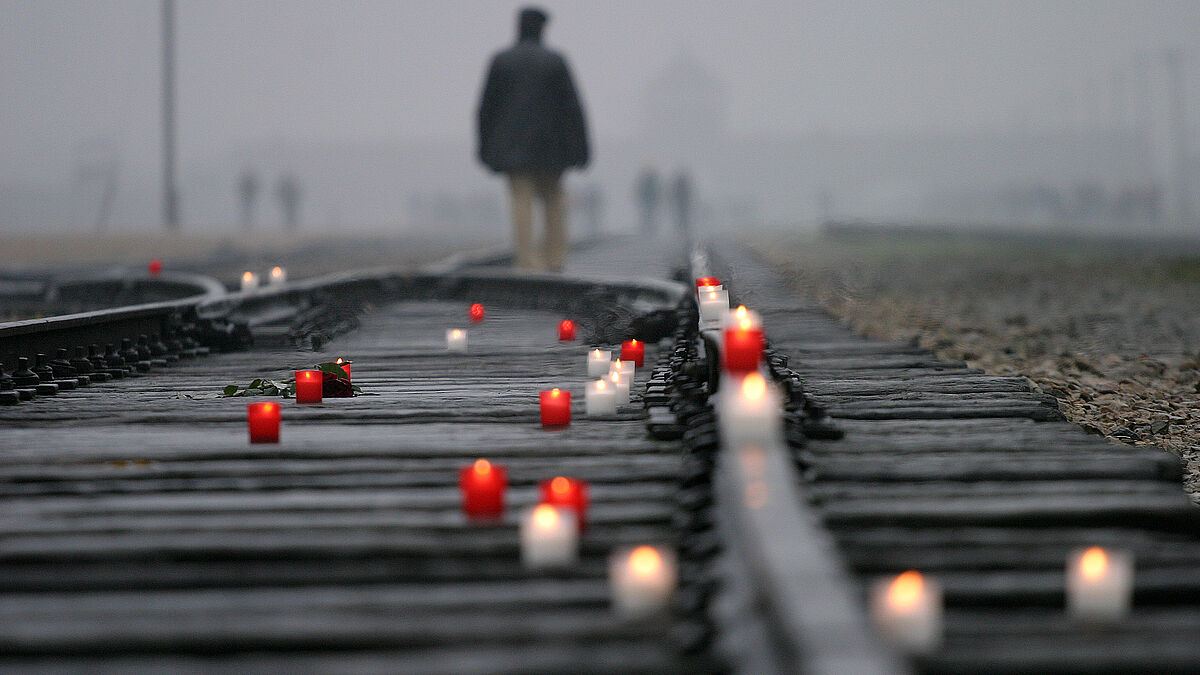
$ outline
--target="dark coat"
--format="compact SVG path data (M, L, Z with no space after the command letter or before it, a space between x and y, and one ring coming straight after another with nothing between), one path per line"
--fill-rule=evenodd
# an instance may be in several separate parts
M481 161L495 172L515 172L537 170L561 170L585 166L590 158L584 114L566 62L560 54L544 47L538 41L526 39L493 56L478 108L478 154Z

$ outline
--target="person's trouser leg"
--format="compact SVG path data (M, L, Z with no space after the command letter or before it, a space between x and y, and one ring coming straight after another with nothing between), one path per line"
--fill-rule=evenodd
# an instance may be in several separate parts
M567 247L566 199L562 185L560 171L536 174L536 187L540 198L544 205L545 219L545 232L542 249L542 260L546 269L553 271L563 271Z
M509 174L511 201L511 212L514 236L514 266L519 269L532 270L541 268L542 264L534 249L533 234L533 202L535 187L533 177L527 174L515 174Z

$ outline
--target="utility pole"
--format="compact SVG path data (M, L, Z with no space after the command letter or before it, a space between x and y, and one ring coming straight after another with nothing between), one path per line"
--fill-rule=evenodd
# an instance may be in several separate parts
M1165 57L1168 82L1172 143L1174 154L1174 167L1177 225L1183 228L1192 228L1195 224L1191 206L1190 184L1190 167L1191 155L1187 131L1187 115L1183 73L1183 53L1178 47L1167 50Z
M162 92L163 168L163 198L164 224L167 232L176 232L180 229L178 199L175 177L175 132L174 109L175 97L174 84L174 0L162 0Z

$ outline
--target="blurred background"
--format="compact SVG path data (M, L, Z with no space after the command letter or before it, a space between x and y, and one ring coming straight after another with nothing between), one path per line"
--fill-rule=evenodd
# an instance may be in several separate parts
M614 0L603 3L548 1L547 43L567 53L587 110L594 149L592 167L571 177L577 232L583 225L614 231L635 229L635 180L645 168L667 176L686 169L694 178L699 227L810 226L828 220L914 221L1084 232L1194 233L1200 168L1199 4L1192 0L921 1ZM488 57L512 41L518 2L166 0L39 2L0 0L0 233L143 233L171 231L195 237L263 236L287 230L320 235L453 233L507 239L506 188L474 159L474 112ZM164 196L170 183L177 194L173 212Z

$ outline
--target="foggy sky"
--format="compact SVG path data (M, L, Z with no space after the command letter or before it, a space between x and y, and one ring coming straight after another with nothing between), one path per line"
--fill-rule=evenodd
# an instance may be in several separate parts
M1128 86L1133 55L1191 43L1200 32L1200 4L1193 0L1130 2L1014 0L981 3L960 0L812 2L778 1L611 0L600 2L544 2L552 15L546 40L568 52L587 106L594 135L607 138L637 133L641 92L652 75L685 50L727 83L731 132L796 135L813 130L955 129L1130 114L1112 101L1111 89ZM343 139L458 137L468 134L486 57L512 39L515 2L426 0L397 2L178 0L179 152L182 160L262 138ZM0 1L0 156L0 181L61 180L82 144L100 138L116 145L126 165L154 165L159 147L159 4L156 0L88 2Z

